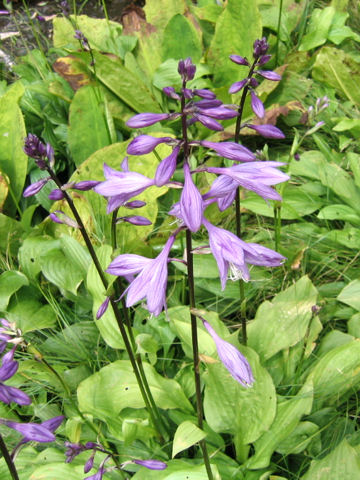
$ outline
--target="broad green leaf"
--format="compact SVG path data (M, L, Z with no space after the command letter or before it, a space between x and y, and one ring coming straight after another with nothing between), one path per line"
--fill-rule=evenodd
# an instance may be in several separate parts
M76 295L78 288L84 277L84 273L79 269L77 265L73 262L67 259L65 255L59 250L52 250L41 256L40 261L41 269L43 274L47 279L49 281L58 287L61 291L68 291Z
M311 150L313 151L308 151L301 154L301 161L297 161L293 159L290 163L289 169L290 175L296 175L303 176L315 180L319 180L321 168L325 165L326 161L325 157L320 151L316 150Z
M98 150L110 144L111 142L106 122L102 99L100 98L101 94L99 89L90 85L85 85L76 92L70 107L70 124L68 130L68 141L71 154L76 165L78 166L92 154Z
M50 305L44 305L29 295L24 296L24 293L17 303L8 308L7 317L8 320L15 323L17 327L24 333L52 327L56 324L56 317L55 313Z
M281 401L277 406L276 416L269 430L264 433L255 443L255 455L250 458L246 464L247 468L254 469L265 468L270 464L270 460L273 453L280 444L292 433L299 423L303 415L310 414L313 402L312 387L310 383L301 388L297 395L290 399Z
M17 253L20 246L20 237L23 232L23 228L21 223L10 217L0 213L0 251L7 254L10 252L12 255L16 256Z
M7 177L6 178L4 174L2 174L0 170L0 211L4 210L3 209L4 204L8 194L9 187L8 182L9 184Z
M353 336L336 329L329 332L322 337L317 349L316 353L318 358L322 356L333 349L350 342L354 340Z
M311 370L306 379L305 385L313 385L314 393L314 401L319 409L326 401L326 405L336 404L341 398L344 402L344 395L349 391L355 391L359 388L360 382L360 369L359 365L360 349L360 340L354 340L331 350L323 356L312 366Z
M360 313L355 313L348 322L347 326L348 328L348 333L353 336L359 339L360 339Z
M360 280L354 280L350 283L345 287L344 287L336 299L354 308L360 312Z
M360 132L360 119L349 118L347 117L343 117L333 128L334 131L338 132L349 131L354 134L359 134Z
M302 39L301 43L299 47L299 51L307 51L315 48L319 46L324 44L327 40L331 25L336 12L334 8L330 6L322 9L314 9L311 16L308 28L308 32L306 34Z
M89 267L91 263L91 257L87 249L80 244L76 239L67 235L62 235L60 239L60 244L62 251L68 260L74 264L84 276L87 274Z
M121 431L121 420L118 414L125 408L131 408L136 409L145 407L130 361L121 360L113 363L103 368L98 372L88 378L81 383L78 388L78 395L79 407L83 413L90 414L108 423L109 428L114 432ZM164 409L169 409L178 408L183 411L192 413L193 409L178 383L174 380L162 377L148 363L143 363L144 370L148 381L151 392L158 407Z
M290 435L282 441L282 443L276 447L276 451L284 455L295 454L300 453L306 449L309 450L309 445L315 438L316 442L316 448L318 449L316 453L320 453L321 449L321 442L320 435L319 426L312 422L304 421L305 422L300 422Z
M360 188L360 155L357 154L353 152L348 152L346 156L347 159L350 163L351 170L353 174L353 176L356 186Z
M135 480L208 480L208 476L204 465L195 464L190 461L178 460L177 459L166 462L168 466L165 470L159 471L150 470L145 468L140 468L133 478ZM212 471L214 480L221 480L217 467L213 464L211 464Z
M15 207L14 202L20 199L24 184L27 171L27 157L23 151L24 141L26 134L24 120L20 109L18 103L24 92L24 88L20 80L12 85L4 95L0 97L0 171L8 177L10 183L9 188L12 195L8 196L6 203L12 209Z
M146 84L141 81L138 76L124 67L120 61L98 53L95 54L97 78L112 92L127 105L137 112L160 112L161 109L155 97Z
M258 355L251 348L240 346L240 350L247 358L251 366L255 380L252 388L245 388L232 378L229 373L221 363L207 365L208 370L204 377L206 387L205 388L204 410L206 421L215 432L238 434L244 445L255 441L265 432L269 429L274 419L276 410L276 393L272 379L268 372L261 366Z
M346 12L336 12L331 25L330 30L328 34L328 39L332 42L338 45L344 41L345 39L350 38L358 42L360 41L360 36L348 26L344 25L350 15Z
M59 240L56 240L50 237L42 236L35 236L26 238L19 250L18 258L21 268L29 279L35 280L38 275L41 271L41 265L40 260L42 255L44 255L50 251L60 247Z
M202 431L199 427L190 421L185 421L179 425L174 435L172 451L172 459L180 452L187 449L206 437L206 433Z
M11 296L23 286L29 284L27 277L22 273L18 271L4 271L0 276L0 311L5 311L11 297Z
M106 299L106 293L105 288L93 262L89 268L86 282L87 288L93 299L93 318L105 342L113 348L124 349L124 342L121 334L113 311L110 305L102 317L97 320L96 317L97 312L100 306ZM112 258L112 248L108 245L104 245L96 250L96 253L100 264L104 271L110 263ZM105 273L105 277L110 285L115 278Z
M194 268L194 276L198 279L202 278L211 279L219 279L219 272L217 264L215 258L210 254L198 254L195 253L193 258ZM179 262L173 262L174 266L179 270L187 274L187 267L183 264Z
M331 87L335 88L340 95L349 99L354 104L360 106L360 86L357 80L360 73L360 64L355 61L352 57L342 50L329 47L323 47L318 54L312 71L312 75L314 79Z
M261 304L257 311L255 319L249 323L248 330L248 345L252 347L263 359L269 359L278 352L283 349L288 348L294 345L304 338L312 316L312 306L316 304L317 293L316 289L308 277L304 276L293 285L275 296L271 302L267 301Z
M89 17L85 15L79 15L75 18L72 14L71 18L76 24L76 29L80 30L86 37L93 48L104 51L108 51L108 40L113 35L118 37L121 33L122 27L119 23L102 19ZM72 23L67 18L59 17L55 17L53 20L53 31L54 29L53 39L54 47L59 48L67 46L70 44L79 49L79 41L74 38L75 31Z
M162 30L174 16L179 14L181 15L185 13L185 9L187 8L185 0L148 0L144 8L145 13L147 22L155 26L159 29Z
M32 474L29 478L29 480L57 480L61 479L72 480L82 480L84 477L83 470L83 466L75 466L62 462L57 463L48 463L37 468Z
M322 199L315 195L308 192L300 186L296 187L286 186L284 191L283 198L281 205L281 216L284 220L297 219L306 215L308 215L319 209L325 203ZM246 192L246 198L241 203L243 207L255 213L273 218L274 212L273 205L269 205L262 197L252 192Z
M344 246L348 249L354 249L358 250L360 242L360 233L359 228L346 228L342 230L332 230L328 232L327 237L330 240Z
M236 54L252 59L253 46L253 42L257 39L261 37L262 30L261 19L256 3L252 0L243 0L239 3L238 0L228 0L225 9L219 17L216 26L215 33L210 46L208 54L208 61L214 73L214 85L217 87L230 84L243 78L247 75L247 68L235 64L229 60L229 55Z
M163 40L162 57L163 61L172 58L178 60L190 57L194 63L199 61L202 55L202 49L200 33L188 19L188 18L181 14L177 14L168 22L164 31Z
M327 206L320 210L317 216L321 219L332 220L340 220L347 221L351 223L356 225L360 225L360 217L353 208L346 205L338 204L334 204L336 205L331 205Z
M308 471L301 478L301 480L353 480L360 477L360 457L358 452L344 439L333 451L323 458L319 460L313 460Z

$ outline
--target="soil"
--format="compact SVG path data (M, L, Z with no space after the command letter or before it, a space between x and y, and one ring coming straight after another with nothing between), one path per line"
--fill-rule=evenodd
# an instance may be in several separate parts
M29 49L38 48L38 41L42 43L42 48L46 49L51 47L52 25L52 18L56 15L62 15L60 1L30 1L24 2L20 0L12 1L12 12L8 15L4 13L0 15L0 78L8 72L18 57L26 54ZM144 0L107 0L105 2L108 15L111 20L121 22L123 15L136 6L137 8L144 5ZM103 6L101 0L83 0L81 1L76 1L77 14L84 14L92 17L101 18L105 18ZM68 1L72 13L73 11L73 1ZM0 5L1 12L5 11ZM38 34L34 35L34 30ZM25 8L25 3L28 8Z

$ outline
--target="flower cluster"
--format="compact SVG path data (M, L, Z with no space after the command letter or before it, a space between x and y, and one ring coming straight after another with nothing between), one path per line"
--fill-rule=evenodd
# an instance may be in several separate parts
M14 354L18 344L23 341L21 334L15 327L15 326L4 319L0 319L2 326L0 329L0 349L2 353L6 348L7 344L13 345L10 351L4 354L1 360L0 375L0 401L8 404L15 403L19 405L31 405L31 398L25 393L19 389L5 384L4 382L14 376L17 371L19 366L18 362L14 359ZM32 441L41 442L51 442L55 440L54 432L62 422L64 418L63 416L58 416L38 424L36 423L22 423L0 418L0 423L19 432L23 437L12 453L12 457L15 457L17 450L24 444Z
M167 464L159 460L151 459L145 460L135 459L124 462L118 467L106 467L106 463L110 460L112 456L111 452L108 452L101 444L93 442L88 442L84 445L80 443L72 443L67 441L64 445L68 448L65 453L66 457L66 463L71 463L76 456L85 451L91 451L90 457L86 462L84 466L84 473L87 474L94 466L94 461L97 450L107 454L99 465L96 473L84 479L85 480L102 480L104 474L117 468L125 469L127 464L137 464L152 470L163 470L167 468Z

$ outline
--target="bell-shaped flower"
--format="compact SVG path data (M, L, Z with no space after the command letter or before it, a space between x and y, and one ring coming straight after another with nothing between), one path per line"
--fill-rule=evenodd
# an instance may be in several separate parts
M0 401L9 404L12 402L16 403L19 405L31 405L31 399L23 392L18 388L6 385L3 383L10 378L15 374L18 368L18 362L13 359L16 346L5 354L2 359L2 364L0 368Z
M193 232L197 232L200 228L202 222L203 206L203 202L202 197L200 193L193 182L190 170L189 164L185 162L184 167L184 187L181 195L180 202L181 217L188 228Z
M246 78L242 80L234 83L230 86L229 91L230 94L234 94L240 91L248 82L249 81L248 78Z
M160 137L158 138L147 135L140 135L133 139L130 143L127 148L127 153L133 155L142 155L147 154L151 152L161 143L166 143L170 144L174 143L174 139L170 137Z
M158 187L162 186L168 183L175 171L177 163L177 158L180 150L180 146L176 146L170 155L162 160L158 166L155 175L155 180L154 178L155 183Z
M229 272L232 280L242 279L249 282L250 276L247 264L271 267L279 266L284 262L285 258L277 252L257 244L245 242L232 233L224 229L215 226L203 217L203 223L208 231L209 237L210 249L216 260L219 270L222 289L225 288Z
M253 54L255 58L266 54L269 48L269 45L265 36L263 38L255 40L253 46Z
M126 125L132 128L141 128L149 126L161 121L167 119L171 117L171 114L165 114L167 113L162 114L150 113L141 113L134 116L126 122Z
M220 337L206 320L202 319L205 327L213 339L215 343L220 360L233 378L245 387L249 387L254 383L254 379L250 365L246 358L235 346L224 340Z
M175 239L175 236L170 236L161 253L155 259L151 259L132 254L124 254L117 257L111 263L105 272L115 275L124 276L138 274L136 278L131 282L128 288L123 293L127 295L126 302L126 306L129 307L144 299L147 299L147 309L157 317L166 306L166 289L167 285L169 253Z
M275 81L280 81L282 77L278 74L275 72L268 70L258 70L254 72L257 74L268 80Z
M20 443L22 444L33 441L44 443L47 442L51 442L55 441L55 437L54 432L62 422L65 416L58 416L51 419L40 424L30 423L22 423L16 422L9 420L4 419L0 419L0 423L5 425L17 431L23 435L23 438Z
M235 63L240 65L249 66L249 63L247 59L246 58L239 55L230 55L229 57L231 61Z
M151 470L163 470L167 468L167 464L166 463L159 460L151 459L146 460L142 460L134 459L132 462L138 465L140 465Z
M281 196L273 189L269 186L278 184L288 180L289 176L276 169L285 163L269 161L264 162L254 161L254 162L239 164L232 167L225 168L217 167L208 167L206 170L211 173L215 173L228 176L238 184L247 189L253 191L266 200L268 199L277 200L281 200ZM230 189L234 189L234 183L219 182L213 190L211 196L224 196L228 194ZM208 198L211 191L206 194Z
M265 116L265 111L264 106L262 102L253 90L251 92L251 107L253 111L257 117L262 118Z
M216 153L222 157L230 159L236 161L246 162L255 160L255 155L248 149L242 145L234 142L219 142L201 141L200 145L211 149L216 151Z
M25 197L33 196L34 195L40 192L41 190L46 184L50 179L50 177L46 177L37 181L30 185L24 190L23 195Z
M216 198L219 210L223 211L230 207L235 199L236 191L239 186L237 182L230 177L226 175L221 175L216 178L212 184L210 189L207 193L203 195L203 199L206 200L210 198Z
M286 138L283 132L278 128L272 125L268 124L260 125L246 124L247 127L252 129L254 130L260 135L266 138L282 139Z

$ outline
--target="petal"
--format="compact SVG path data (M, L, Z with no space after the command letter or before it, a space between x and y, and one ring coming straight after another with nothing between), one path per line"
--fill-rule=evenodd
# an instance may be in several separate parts
M248 127L256 131L257 133L266 138L282 139L286 138L284 134L281 130L276 127L272 125L253 125L247 124Z
M138 273L142 271L153 259L147 258L139 255L133 254L123 254L116 257L110 264L106 270L106 274L107 273L118 276L133 275Z
M221 156L232 160L246 162L255 160L255 155L248 149L242 145L234 142L217 142L201 141L200 143L201 145L214 150Z
M222 131L224 127L215 120L207 116L197 113L195 113L193 119L196 121L198 121L208 128L215 131Z
M241 81L237 82L234 83L230 86L229 91L230 94L234 94L241 90L248 82L248 79L246 78Z
M184 222L187 227L193 232L199 231L202 222L203 204L202 197L200 193L193 182L188 163L184 163L184 174L185 178L184 187L181 195L180 202L181 215Z
M139 114L134 116L126 122L126 125L132 128L141 128L149 126L154 124L165 119L169 118L170 114L165 114L145 113L141 113Z
M264 117L265 113L265 111L264 106L262 102L255 93L254 91L251 91L251 106L253 111L257 117L262 118Z
M161 161L157 168L155 176L155 184L159 187L164 185L168 183L175 171L177 162L177 157L180 150L180 146L175 147L170 155Z
M280 81L282 77L278 74L276 72L263 70L257 70L256 73L262 76L262 77L272 81Z
M157 145L161 143L168 143L173 141L173 139L169 137L163 137L157 138L146 135L140 135L133 140L128 146L127 153L133 155L141 155L146 154L152 152Z

